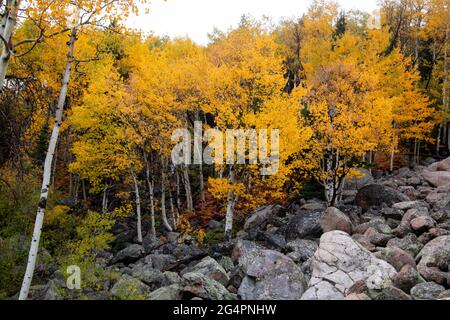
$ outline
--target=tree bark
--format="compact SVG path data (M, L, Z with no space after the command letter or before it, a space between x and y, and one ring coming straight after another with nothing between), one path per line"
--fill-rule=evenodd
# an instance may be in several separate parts
M186 165L182 165L183 169L183 179L185 190L186 196L186 200L187 210L193 212L194 210L193 205L193 201L191 188L189 175L188 168Z
M51 137L45 161L40 199L38 206L35 224L28 259L26 270L23 281L19 297L19 300L23 300L27 299L34 272L43 222L45 213L50 185L52 164L63 116L64 109L71 73L71 65L74 58L74 50L76 39L77 29L73 28L71 32L70 38L68 46L69 52L68 52L65 71L63 76L63 80L56 111L54 126Z
M172 232L173 230L168 221L166 211L166 183L166 166L165 159L162 159L162 168L161 189L161 212L163 225L166 229L167 231Z
M2 22L4 22L4 27L2 27L1 33L5 41L10 45L12 38L13 33L15 28L17 24L17 20L20 3L21 0L12 0L7 2L7 5L9 5L9 10L6 11ZM10 58L11 57L10 48L7 47L5 43L3 43L3 49L0 58L0 91L2 90L5 83L6 75Z
M103 191L102 208L102 212L103 214L107 213L108 207L108 191L109 185L107 184L104 189Z
M206 203L205 202L204 182L203 169L203 161L198 162L199 168L199 176L200 192L200 196L202 204ZM196 141L195 144L195 151L197 154L197 156L200 160L202 157L202 145ZM196 116L196 121L200 121L199 109L196 109L195 118Z
M447 92L448 74L447 60L448 58L448 48L449 28L447 24L446 28L446 32L444 48L444 71L443 94L443 103L445 110L446 117L448 115L449 109L449 105L447 96ZM444 129L444 138L447 138L447 147L450 152L450 135L448 131L448 121L446 121Z
M151 217L150 234L152 239L156 239L155 215L154 196L154 182L151 180L150 175L150 167L147 154L144 151L144 159L146 167L146 178L149 191L150 207Z
M175 230L177 229L178 221L176 212L173 200L172 193L169 189L169 201L171 212L171 217L173 224L173 229Z
M225 226L225 241L230 241L232 237L233 220L234 216L234 211L235 201L236 199L233 190L228 190L227 201L226 219ZM231 165L230 168L230 176L229 181L232 186L236 181L235 170L233 165Z
M141 207L141 203L140 199L139 188L137 178L131 165L130 166L130 170L133 180L134 185L135 201L136 205L137 223L137 234L138 242L141 243L143 242L142 231L142 226Z

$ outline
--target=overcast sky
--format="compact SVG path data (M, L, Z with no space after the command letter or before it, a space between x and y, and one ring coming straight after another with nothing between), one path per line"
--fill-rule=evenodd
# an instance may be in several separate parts
M187 36L200 44L207 44L208 40L207 34L209 33L216 27L224 31L238 24L242 15L249 14L253 17L258 18L264 15L272 18L274 22L278 22L279 19L285 17L295 17L299 16L305 12L312 0L169 0L165 1L161 0L152 0L149 6L151 12L147 14L142 13L139 17L130 19L128 26L140 29L145 32L153 32L157 35L167 35L171 37L180 37ZM377 0L337 0L343 9L348 10L356 8L364 11L371 12L377 8Z

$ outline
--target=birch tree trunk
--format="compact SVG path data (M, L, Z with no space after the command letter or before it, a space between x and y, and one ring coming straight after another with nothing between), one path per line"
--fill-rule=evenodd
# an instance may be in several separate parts
M180 187L180 176L178 170L175 170L176 178L176 201L178 210L182 209L181 208L181 204Z
M103 191L102 208L102 213L105 214L107 212L108 208L108 191L109 185L107 184L104 189Z
M225 241L230 241L232 237L232 232L234 213L235 200L236 200L233 190L228 190L227 201L226 219L225 226ZM235 170L233 165L231 165L230 168L230 176L229 181L232 186L236 181Z
M448 45L449 31L449 27L447 24L446 29L446 34L444 48L444 72L443 93L443 103L445 110L446 117L448 115L449 109L449 104L447 96L448 71L447 63L448 55ZM444 138L447 137L447 147L450 152L450 135L448 131L448 121L446 121L445 125Z
M146 178L149 191L150 207L151 217L150 234L152 239L156 239L155 217L154 194L154 182L151 180L150 175L150 166L148 160L147 154L144 152L144 159L146 167Z
M173 229L176 230L177 228L178 221L176 212L173 200L172 193L169 189L169 201L171 212L171 217L173 224Z
M141 203L140 199L139 188L137 178L131 165L130 166L130 170L133 180L134 185L135 201L136 205L137 223L137 234L138 242L141 243L143 242L142 231L142 226L141 207Z
M2 31L2 35L4 40L9 44L11 43L11 39L15 28L17 23L17 17L19 10L20 0L13 0L9 2L9 10L4 18L5 25ZM2 53L0 57L0 91L2 90L4 85L5 85L6 73L8 70L9 59L11 58L11 54L10 49L4 42L3 47Z
M183 165L183 178L185 189L186 196L187 210L193 212L194 210L193 205L193 201L191 188L189 174L188 169L186 165Z
M167 231L172 232L173 230L168 221L166 211L166 170L166 164L164 159L162 159L162 168L161 189L161 212L163 225L166 229Z
M61 125L66 97L71 74L71 67L74 57L74 48L76 40L77 29L73 28L71 32L70 39L68 44L69 50L67 57L66 66L64 74L57 107L55 117L54 127L52 133L45 160L40 199L38 206L35 224L30 248L26 270L23 281L19 297L19 300L25 300L27 299L34 272L43 222L45 213L50 185L52 164Z
M7 5L10 9L5 12L5 16L3 19L4 26L2 26L1 34L6 42L10 44L13 33L16 26L17 22L18 13L21 0L13 0L7 1ZM11 54L10 53L10 48L3 42L3 49L0 58L0 91L2 90L5 83L6 75Z
M199 168L199 175L200 195L202 204L206 203L205 202L204 182L203 169L203 161L198 162ZM202 157L202 147L201 143L196 141L195 146L195 151L197 154L197 156L200 160ZM196 121L200 121L199 109L196 109L195 118L196 116Z

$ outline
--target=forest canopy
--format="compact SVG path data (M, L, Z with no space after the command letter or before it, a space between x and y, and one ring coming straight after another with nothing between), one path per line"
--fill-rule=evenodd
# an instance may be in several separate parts
M211 33L209 45L201 46L189 39L149 36L125 27L123 21L148 1L56 0L1 0L0 118L0 298L14 296L22 287L20 298L26 299L34 275L37 282L46 277L36 269L36 259L53 259L61 268L74 264L93 271L100 251L123 245L110 231L125 221L134 225L132 241L142 243L144 238L157 239L175 231L200 244L232 239L239 232L245 218L262 205L291 203L301 198L319 197L332 207L342 201L346 180L359 176L361 167L374 172L389 172L408 164L417 164L426 157L441 158L450 154L448 61L450 13L447 0L384 0L380 2L380 25L372 27L369 13L355 11L345 12L333 1L315 1L303 16L274 24L244 16L236 28ZM260 175L262 163L228 164L224 162L173 165L171 154L177 142L171 138L175 129L184 128L193 134L199 121L203 132L213 129L226 135L227 130L279 130L279 167L274 175ZM211 220L224 220L224 229L213 234L206 228ZM244 146L246 160L250 157L250 146ZM199 146L202 151L208 142L204 138Z

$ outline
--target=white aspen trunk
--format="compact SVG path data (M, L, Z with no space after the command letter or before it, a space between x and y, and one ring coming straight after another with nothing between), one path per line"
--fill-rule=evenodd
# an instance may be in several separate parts
M79 200L79 193L80 179L78 175L76 175L75 180L76 180L75 185L74 192L75 204L78 204Z
M165 161L163 158L162 163L162 169L161 190L161 194L162 192L161 199L161 212L163 225L166 229L167 231L172 232L173 230L168 221L166 211L166 193L166 174L165 170L166 168Z
M234 216L234 212L235 200L236 200L233 190L228 190L227 201L226 219L225 226L225 241L230 241L232 237L233 220ZM231 164L230 169L230 176L229 180L230 184L234 184L236 180L234 167Z
M83 201L86 202L87 200L87 196L85 182L83 179L81 182L82 187Z
M327 203L328 206L331 206L332 204L335 192L334 176L333 167L333 153L332 149L333 149L330 145L328 148L329 157L326 160L326 171L327 175L325 180L324 182L325 192L325 196Z
M417 139L415 139L414 142L414 151L413 160L413 164L417 164Z
M2 35L6 42L11 43L11 39L15 28L17 24L17 19L20 3L21 0L14 0L6 2L9 3L9 12L7 12L4 18L4 23L5 23L4 27L2 31ZM10 53L10 49L3 43L3 49L0 58L0 89L1 91L5 83L6 75L11 54Z
M396 123L394 123L393 128L393 133L392 148L390 158L390 172L392 173L394 169L394 161L396 145L397 139L396 138L395 131L397 127Z
M200 192L200 196L202 204L206 203L205 202L204 182L203 169L203 161L200 161L199 166L199 176ZM202 146L197 144L196 143L196 148L195 152L197 153L199 158L201 158L202 152ZM195 114L196 118L196 121L200 121L199 110L197 109Z
M176 230L178 222L177 221L175 209L173 201L172 193L173 192L169 191L169 202L171 213L171 217L173 224L173 229Z
M133 180L134 185L135 201L136 206L137 222L137 234L138 242L141 243L143 242L142 231L142 224L141 209L141 205L139 189L137 178L130 164L130 170Z
M442 123L440 123L438 129L437 140L436 144L437 154L438 156L440 153L441 139L442 127Z
M345 187L346 182L346 178L343 178L339 193L339 200L337 201L342 202L343 198L343 195Z
M394 163L395 151L393 150L391 151L390 162L390 172L393 172L394 168Z
M52 164L61 125L66 97L71 74L71 66L73 59L77 29L73 27L68 45L69 49L67 57L66 66L64 74L57 107L55 117L54 127L52 133L45 161L40 199L38 206L35 224L30 248L26 270L23 281L19 297L19 300L26 300L28 297L29 290L33 277L41 233L46 207L50 185Z
M448 45L449 31L449 27L447 24L446 29L446 34L444 48L444 72L443 93L443 103L445 110L445 114L448 115L449 107L447 96L447 92L448 74L447 60L448 58ZM447 120L444 127L445 129L444 134L444 138L447 137L447 147L450 152L450 136L448 133L448 124Z
M150 206L151 218L150 234L152 239L156 239L155 215L154 196L154 184L152 180L151 182L150 175L150 168L147 156L147 155L144 151L144 159L146 166L146 178L149 191Z
M109 185L107 184L104 189L103 191L102 206L102 212L104 215L107 211L108 209L108 191Z
M185 189L186 197L187 210L192 212L194 211L193 204L192 194L188 169L186 165L183 165L183 180Z
M176 192L177 196L176 201L178 210L182 209L181 208L181 204L180 189L180 178L178 170L175 170L176 178Z
M218 174L219 179L223 179L223 175L224 171L223 165L219 165L219 176Z

